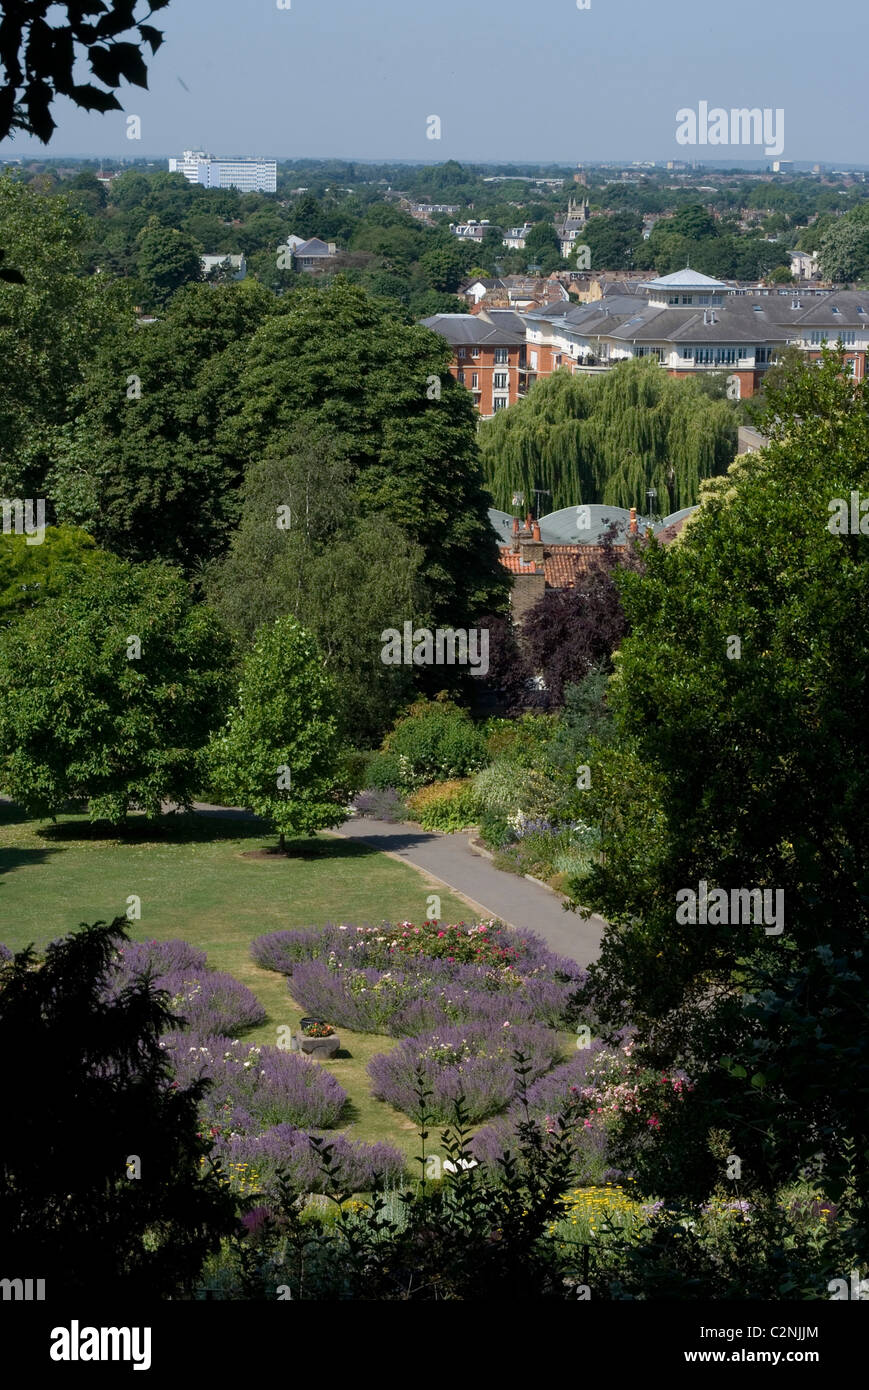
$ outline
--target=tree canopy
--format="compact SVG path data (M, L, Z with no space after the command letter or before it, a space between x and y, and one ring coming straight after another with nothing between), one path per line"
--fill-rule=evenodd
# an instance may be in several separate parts
M866 1017L869 995L866 952L869 846L869 763L864 729L869 675L869 539L858 531L830 532L831 500L869 491L869 393L842 372L842 355L826 354L823 366L785 380L783 390L770 393L767 448L739 458L724 475L705 484L701 507L673 545L648 549L644 577L625 572L620 583L630 631L617 655L610 693L621 745L597 761L586 797L604 826L603 861L581 887L582 899L612 922L592 973L596 1003L608 1022L637 1027L637 1054L654 1066L682 1067L693 1079L691 1134L677 1132L648 1159L654 1190L711 1191L717 1171L707 1132L719 1128L756 1186L773 1192L810 1169L833 1201L852 1180L865 1213L869 1152ZM781 933L756 924L692 924L676 915L677 892L702 886L783 894Z
M480 426L480 443L486 480L497 506L509 510L515 491L531 497L535 488L547 488L552 495L551 510L582 503L645 508L647 488L656 487L662 510L667 498L670 511L697 503L700 481L721 472L734 457L738 419L728 402L712 400L697 382L674 379L655 363L634 360L620 365L600 379L559 371L535 384L524 399Z
M158 816L163 800L189 807L200 783L199 752L223 716L229 692L231 653L229 640L209 608L194 605L181 573L161 564L133 565L108 555L97 565L89 566L59 598L28 611L25 619L0 630L0 784L31 815L56 816L70 800L88 800L91 818L122 824L131 808Z

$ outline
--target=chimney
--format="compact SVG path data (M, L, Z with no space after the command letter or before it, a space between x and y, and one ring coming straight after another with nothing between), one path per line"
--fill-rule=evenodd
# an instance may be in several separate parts
M512 544L511 548L514 553L518 552L520 547L519 543L520 525L518 517L514 517L512 523Z
M638 535L638 530L636 508L632 506L630 510L629 533L632 535Z
M526 524L526 530L520 538L521 561L533 563L536 572L542 572L544 557L544 545L541 538L539 524L533 520L529 511Z

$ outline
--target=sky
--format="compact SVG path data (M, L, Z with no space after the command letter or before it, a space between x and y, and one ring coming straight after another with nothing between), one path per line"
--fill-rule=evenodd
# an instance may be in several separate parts
M174 0L150 20L167 38L149 64L149 91L124 84L119 94L125 113L87 114L60 97L53 110L58 129L48 146L21 136L0 142L0 157L86 155L155 159L198 147L216 155L375 160L577 163L601 161L766 159L763 147L753 145L693 146L676 143L677 111L684 109L755 107L784 111L782 158L843 166L869 164L869 89L866 78L869 19L864 0L619 0L551 0ZM141 117L141 139L127 139L127 114ZM428 137L432 116L440 120L440 139Z

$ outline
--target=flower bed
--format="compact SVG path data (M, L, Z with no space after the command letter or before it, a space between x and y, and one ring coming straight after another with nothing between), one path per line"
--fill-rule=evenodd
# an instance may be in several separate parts
M231 1184L271 1196L281 1173L306 1192L325 1192L328 1185L323 1173L322 1162L308 1134L285 1122L254 1136L221 1137L216 1143L215 1152L230 1176ZM387 1184L399 1184L406 1176L404 1157L399 1150L384 1142L371 1144L351 1142L341 1133L322 1137L330 1147L329 1163L337 1168L337 1182L346 1191L368 1191Z
M170 1009L195 1031L230 1036L264 1022L266 1012L252 991L229 974L210 969L205 953L178 939L163 942L125 943L118 953L112 973L106 984L107 996L113 997L143 974L149 975L155 987L168 992Z
M396 1036L417 1034L445 1021L457 1023L472 1018L509 1017L512 1022L535 1020L557 1028L570 1020L572 1003L585 974L577 964L554 955L533 933L519 935L496 922L468 925L428 922L418 927L411 923L373 927L329 926L321 929L272 933L253 942L252 954L259 964L292 976L293 996L306 1011L357 1031L386 1032Z
M205 1130L214 1138L223 1135L250 1135L283 1122L297 1127L328 1128L338 1123L347 1100L346 1093L332 1074L298 1053L226 1040L220 1036L204 1036L186 1032L166 1035L164 1042L173 1059L176 1080L182 1088L203 1077L211 1082L199 1109Z
M425 1089L432 1092L426 1103L431 1120L448 1123L455 1115L454 1102L462 1094L469 1120L476 1121L503 1108L514 1096L517 1083L514 1054L521 1050L530 1066L532 1079L548 1069L559 1055L560 1045L554 1033L532 1024L512 1025L508 1019L500 1022L470 1022L460 1027L443 1027L417 1038L407 1038L391 1052L375 1056L367 1066L375 1097L389 1102L413 1118L419 1118L418 1069L422 1071Z

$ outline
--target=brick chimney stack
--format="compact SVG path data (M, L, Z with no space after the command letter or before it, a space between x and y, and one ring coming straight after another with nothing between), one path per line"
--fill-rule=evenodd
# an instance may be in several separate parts
M630 508L629 534L636 536L638 533L638 528L636 510L635 506Z
M512 523L512 550L515 554L519 551L520 545L519 539L520 533L520 525L518 517L514 517Z

